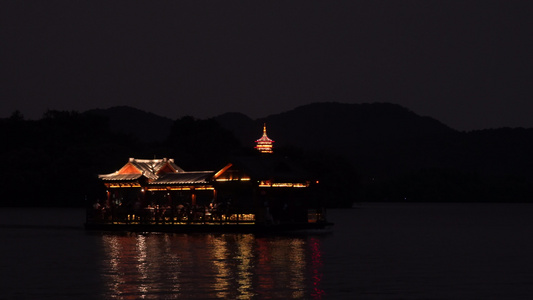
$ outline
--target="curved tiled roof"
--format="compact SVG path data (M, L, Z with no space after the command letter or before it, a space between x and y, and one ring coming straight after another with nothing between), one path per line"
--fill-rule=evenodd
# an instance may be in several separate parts
M103 180L110 181L127 181L132 180L130 181L136 180L142 176L142 174L126 174L110 173L112 174L107 174L99 175L98 177Z
M202 184L207 183L213 178L215 171L202 171L186 172L174 163L174 159L140 159L130 158L127 164L122 167L119 171L109 174L104 174L97 176L104 181L133 181L145 176L152 185L165 184Z
M167 158L159 159L140 159L130 158L129 163L135 167L142 172L145 177L152 179L158 179L157 172L167 164L176 172L183 172L185 171L175 164L173 159L165 159Z

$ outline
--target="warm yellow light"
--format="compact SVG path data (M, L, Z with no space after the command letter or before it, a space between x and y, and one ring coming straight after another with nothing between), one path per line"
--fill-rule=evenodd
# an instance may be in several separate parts
M215 174L213 177L216 179L222 174L229 169L232 165L230 162L229 164L224 167L224 168L220 170L216 173Z
M233 181L239 181L237 180L244 181L249 181L250 179L249 177L245 177L241 178L235 177L236 178L231 177L233 178L220 178L215 180L218 181L222 182Z
M307 183L271 183L267 181L266 182L262 181L261 181L259 185L259 187L267 187L286 188L304 188L309 186L309 184Z
M133 188L137 187L141 187L139 183L110 183L109 186L111 188L129 187L133 187Z
M214 190L214 188L212 187L199 187L195 188L195 190Z
M294 182L293 187L300 188L308 187L310 185L306 184L300 183L295 183Z
M149 191L164 191L168 190L166 188L158 187L151 187L146 189Z
M225 220L234 221L255 221L255 214L232 214Z
M169 190L191 190L191 188L189 187L170 187Z
M291 183L274 183L273 182L272 187L291 187L294 185Z

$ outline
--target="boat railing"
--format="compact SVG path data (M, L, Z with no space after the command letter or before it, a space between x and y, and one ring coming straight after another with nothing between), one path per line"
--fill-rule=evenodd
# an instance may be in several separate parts
M139 210L101 209L87 209L87 223L114 224L155 224L168 225L191 224L252 224L256 222L255 214L248 212L221 212L212 210L208 211L193 210L183 211L169 209L153 208L146 208L148 209Z

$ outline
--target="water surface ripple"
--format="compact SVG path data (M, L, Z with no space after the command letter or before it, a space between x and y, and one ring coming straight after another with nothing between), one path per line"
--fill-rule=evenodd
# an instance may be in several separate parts
M82 229L84 211L75 209L0 209L0 275L0 299L533 299L533 204L422 204L402 203L398 204L364 204L356 209L329 211L329 218L337 224L330 234L313 233L270 236L247 234L146 234L87 232Z

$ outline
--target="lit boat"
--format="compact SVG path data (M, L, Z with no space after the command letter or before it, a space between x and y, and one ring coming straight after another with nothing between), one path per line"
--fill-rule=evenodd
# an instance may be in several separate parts
M262 137L255 142L258 155L238 158L217 171L196 171L188 172L176 165L173 159L138 159L132 158L119 170L110 174L98 175L106 188L104 200L95 202L92 207L88 208L85 228L89 230L102 230L148 232L268 232L325 229L333 224L327 221L316 190L319 182L312 179L286 159L273 155L273 141L268 137L265 123Z
M251 233L325 229L333 224L327 221L316 192L318 181L306 178L286 160L272 155L240 158L216 171L185 171L175 164L174 159L139 159L131 158L119 171L109 174L98 175L106 189L102 200L95 203L88 208L85 229L90 230L145 232L174 232L178 233L201 232L234 232Z

